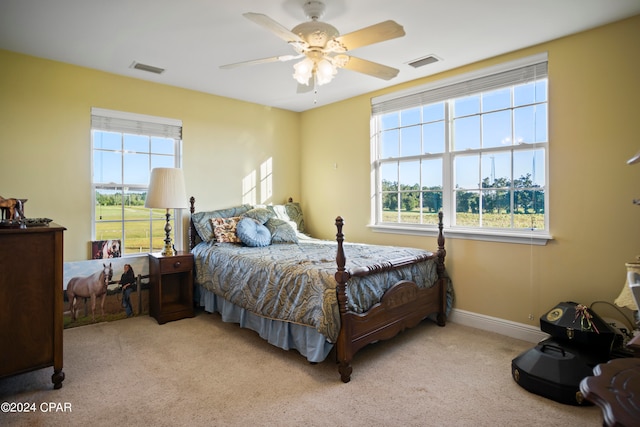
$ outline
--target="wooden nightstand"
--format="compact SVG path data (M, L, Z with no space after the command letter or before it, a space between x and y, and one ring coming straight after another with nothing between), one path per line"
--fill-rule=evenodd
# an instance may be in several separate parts
M171 321L194 316L193 299L193 271L194 261L193 254L186 252L179 252L174 256L163 256L159 253L149 254L150 287L149 296L150 305L149 310L151 316L161 324Z

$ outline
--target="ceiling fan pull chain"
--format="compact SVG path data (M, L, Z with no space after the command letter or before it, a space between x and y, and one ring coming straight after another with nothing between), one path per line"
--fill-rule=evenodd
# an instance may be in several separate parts
M315 73L314 74L313 76L314 80L314 99L313 104L316 105L317 103L317 96L318 92L317 77Z

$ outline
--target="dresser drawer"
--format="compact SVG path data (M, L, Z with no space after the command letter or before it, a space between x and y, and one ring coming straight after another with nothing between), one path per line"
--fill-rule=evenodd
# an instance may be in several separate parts
M193 258L190 254L189 256L179 256L160 258L159 261L159 269L160 274L169 274L181 272L188 271L192 270L193 266Z

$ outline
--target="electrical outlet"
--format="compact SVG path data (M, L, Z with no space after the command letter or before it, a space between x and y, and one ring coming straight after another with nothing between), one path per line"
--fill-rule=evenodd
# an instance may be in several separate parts
M533 314L529 314L528 317L528 318L530 321L534 320L534 316Z

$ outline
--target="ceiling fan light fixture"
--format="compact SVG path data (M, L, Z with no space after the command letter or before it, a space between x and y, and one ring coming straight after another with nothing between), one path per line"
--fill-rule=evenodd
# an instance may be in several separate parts
M318 85L322 85L330 82L337 73L337 69L331 62L326 59L323 59L316 63L316 77Z
M293 65L294 71L293 77L301 84L308 85L311 77L312 77L315 64L311 59L306 58L301 61Z

